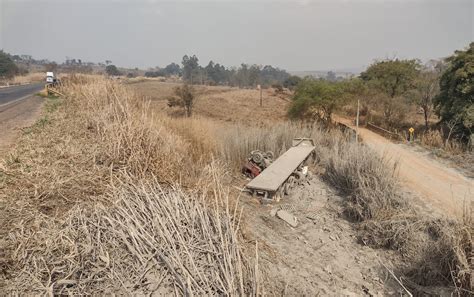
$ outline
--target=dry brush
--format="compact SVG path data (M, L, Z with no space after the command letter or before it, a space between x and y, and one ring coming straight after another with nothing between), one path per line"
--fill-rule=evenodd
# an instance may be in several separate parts
M251 255L246 254L240 241L239 224L240 212L235 203L231 203L220 178L222 174L213 161L197 164L186 154L190 144L156 121L149 113L145 102L122 86L99 77L73 76L63 81L62 93L67 94L56 110L26 131L16 150L2 163L1 174L0 210L2 214L0 268L0 283L3 291L21 294L96 294L105 293L136 294L160 293L182 295L228 294L235 295L257 294L258 283Z

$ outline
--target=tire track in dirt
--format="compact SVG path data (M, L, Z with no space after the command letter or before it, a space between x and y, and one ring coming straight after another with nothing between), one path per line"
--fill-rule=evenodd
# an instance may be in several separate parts
M359 128L359 134L364 143L380 154L386 156L393 162L399 162L399 176L403 184L409 189L416 194L427 204L435 208L442 213L449 216L459 218L463 217L464 210L472 209L474 202L474 184L473 180L463 175L452 168L418 152L409 149L403 145L394 143L383 137L365 128ZM339 117L335 117L336 121L350 127L355 128L351 120Z

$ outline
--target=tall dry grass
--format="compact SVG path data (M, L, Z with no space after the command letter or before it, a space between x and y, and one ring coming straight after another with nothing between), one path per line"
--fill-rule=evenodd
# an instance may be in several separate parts
M18 226L10 232L18 246L11 258L14 273L6 283L6 292L13 293L56 294L148 294L173 295L245 295L256 294L252 267L243 257L239 242L239 215L226 204L226 192L221 187L217 187L212 197L190 195L177 188L162 188L157 180L139 182L133 177L125 175L115 181L106 198L107 204L98 203L92 210L77 206L70 210L63 221L56 222L46 215L36 219L36 223L42 226L38 231ZM215 199L216 205L212 207L205 206L208 198Z
M400 185L397 176L397 162L391 163L385 158L376 154L369 148L363 145L352 142L338 142L333 148L329 157L325 173L323 178L349 198L346 209L348 216L358 221L362 221L377 218L381 218L387 215L392 215L395 210L407 208L407 202L400 192Z
M217 156L226 162L233 170L239 170L242 162L251 150L258 149L266 151L271 150L278 156L290 147L292 139L296 137L308 137L314 139L317 149L317 165L322 167L323 179L339 191L345 198L345 213L348 218L357 222L360 229L360 238L362 243L375 247L397 250L404 256L408 264L397 272L407 277L412 289L422 292L422 286L437 286L441 285L454 287L454 292L465 295L472 291L472 226L468 218L465 222L459 222L444 218L435 217L426 212L415 209L406 194L402 192L397 170L397 162L375 154L370 148L352 141L351 135L335 130L324 129L315 124L311 125L293 122L280 123L271 126L249 127L241 125L227 125L200 118L192 119L172 119L166 125L193 143L193 147L201 154Z
M35 82L41 82L45 81L46 77L46 74L42 72L41 73L35 72L31 73L30 73L23 75L18 75L13 77L13 78L1 81L0 82L1 85L16 85L27 84Z
M445 151L450 154L454 154L458 155L465 154L469 154L468 146L455 139L446 140L443 136L440 130L429 130L422 133L419 137L420 142L423 146L437 149L441 149Z
M147 294L155 292L163 294L192 295L222 294L231 295L258 294L258 282L253 264L244 251L239 238L239 210L234 208L220 179L223 175L221 167L211 160L198 164L187 155L190 144L151 117L143 100L119 84L100 77L75 76L65 79L61 91L66 97L55 112L42 119L41 124L26 133L11 158L4 161L1 168L7 179L2 185L0 209L2 215L0 268L0 283L5 292L20 294Z
M335 130L330 131L317 124L312 124L297 122L281 122L270 125L264 125L252 127L243 124L233 123L224 123L200 117L194 117L192 118L169 118L162 121L165 126L191 143L189 154L196 157L193 159L198 159L203 156L207 158L212 156L220 159L226 163L228 167L234 170L239 170L251 151L258 149L262 151L272 151L276 157L282 154L291 147L293 139L299 137L306 137L315 140L318 161L325 163L328 160L321 160L328 156L329 150L338 143L346 141L351 136Z
M461 222L431 215L429 212L416 209L401 190L397 175L397 164L383 157L376 155L368 148L359 144L348 142L339 142L330 153L323 178L339 190L346 197L345 208L346 215L351 219L358 221L361 231L360 238L362 243L376 247L388 248L399 251L406 259L409 264L398 271L407 277L410 282L409 286L423 294L422 286L445 286L454 287L453 292L460 295L468 295L473 292L474 278L472 271L473 261L473 230L470 212L466 212L465 220Z

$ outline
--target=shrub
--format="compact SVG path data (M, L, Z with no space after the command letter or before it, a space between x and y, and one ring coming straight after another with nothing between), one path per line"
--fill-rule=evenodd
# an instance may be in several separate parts
M118 76L122 75L121 73L115 65L108 65L105 70L108 75L113 76Z
M11 58L10 55L0 50L0 78L11 78L17 74L18 74L19 70L18 68Z
M193 87L187 84L184 84L184 85L176 87L174 90L175 96L168 98L168 106L171 107L178 106L184 108L186 116L189 117L192 115L192 111L194 104L195 95L195 91Z

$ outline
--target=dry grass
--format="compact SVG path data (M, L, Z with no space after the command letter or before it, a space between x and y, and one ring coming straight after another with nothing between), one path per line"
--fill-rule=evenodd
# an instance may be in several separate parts
M273 151L277 157L289 148L294 137L309 137L314 139L317 147L317 162L324 172L323 178L347 198L345 202L345 213L348 218L358 222L361 242L374 247L397 250L405 257L407 265L399 269L398 273L409 279L412 289L422 292L422 286L437 286L441 285L453 287L455 292L464 295L471 289L472 273L470 268L472 263L469 257L472 253L472 225L468 219L464 222L458 222L443 218L437 218L424 211L416 210L401 190L397 175L397 166L384 157L376 154L366 146L349 141L350 136L336 130L322 129L318 124L311 125L294 122L278 123L256 127L249 127L243 124L222 123L198 117L189 119L169 119L165 125L183 137L190 140L198 155L214 155L224 160L234 170L239 170L242 162L251 150Z
M442 149L450 154L458 154L469 153L468 147L455 139L451 139L447 142L442 135L441 131L437 130L428 130L420 135L419 138L421 144L426 147L438 149Z
M324 177L328 182L338 189L347 197L345 211L349 218L359 221L361 230L361 242L376 247L388 248L400 251L409 264L404 268L400 268L400 273L406 276L416 285L431 286L454 286L456 294L467 295L473 290L474 276L471 269L472 265L473 242L472 235L472 218L467 210L464 222L459 222L444 218L437 218L424 211L416 210L401 192L396 173L396 167L390 166L390 162L385 158L374 155L372 151L365 146L346 142L339 142L329 156ZM421 288L413 286L414 291Z
M0 81L1 84L5 85L9 84L10 85L15 85L26 84L36 82L40 82L45 81L46 77L45 73L41 72L40 73L36 72L32 72L34 73L29 73L25 75L19 75L15 76L11 79L3 81Z
M244 256L239 237L239 212L222 185L226 169L239 170L242 161L252 149L272 150L277 156L287 149L293 137L311 137L316 141L318 166L323 167L325 180L346 195L346 214L360 223L362 241L373 246L399 250L406 258L408 265L400 270L415 283L423 285L455 285L459 294L472 290L472 221L460 223L432 217L415 210L399 191L395 168L363 146L350 143L343 133L301 123L279 123L279 119L259 125L242 122L241 114L235 115L236 123L224 123L220 117L183 119L179 118L154 118L143 98L119 84L99 77L79 76L66 80L62 92L68 95L58 110L42 120L26 134L17 151L2 164L0 178L0 205L3 243L0 266L5 287L18 293L97 294L102 293L147 294L153 291L163 294L258 294L259 282L251 260ZM210 97L234 92L217 90ZM237 105L228 105L225 110L236 109ZM222 104L207 98L209 104Z
M430 147L435 147L440 148L444 146L445 142L439 130L430 130L420 135L420 140L421 144Z
M234 205L220 181L224 173L209 159L206 164L194 162L187 154L190 143L176 135L150 116L143 100L116 83L99 77L76 76L66 79L62 91L68 97L64 100L25 134L16 151L1 166L2 188L0 195L1 227L0 283L6 292L22 294L99 294L103 293L146 294L154 291L165 294L258 294L257 281L251 261L244 257L239 240L239 212L228 205ZM184 191L182 186L196 190Z
M199 117L207 118L217 120L221 122L227 122L240 123L247 126L257 126L266 125L278 121L280 122L286 119L286 112L288 104L288 98L282 98L271 89L263 90L263 106L259 107L260 94L258 90L254 89L242 89L223 86L195 86L197 93L193 114ZM139 94L151 100L152 107L172 116L182 115L182 110L167 107L166 100L173 92L173 88L180 85L177 83L149 81L129 85Z
M327 181L339 190L344 194L349 197L347 208L348 216L359 221L382 218L387 215L392 215L393 211L398 209L405 208L407 204L404 197L399 192L400 186L397 177L397 164L391 166L387 159L374 154L368 147L350 142L339 142L333 149L329 158L324 177Z
M256 288L251 268L243 257L239 246L239 215L229 208L226 199L227 193L220 187L215 187L213 198L217 204L213 207L206 206L206 201L209 197L188 195L178 188L162 188L157 180L138 182L128 175L115 180L106 198L107 204L100 203L89 209L74 207L63 220L57 222L46 216L35 217L35 223L42 227L38 230L29 229L17 224L9 235L18 245L11 258L15 272L5 285L10 293L59 294L144 294L157 293L163 295L206 295L211 294L240 295L256 294L252 288ZM208 168L211 175L214 169Z

